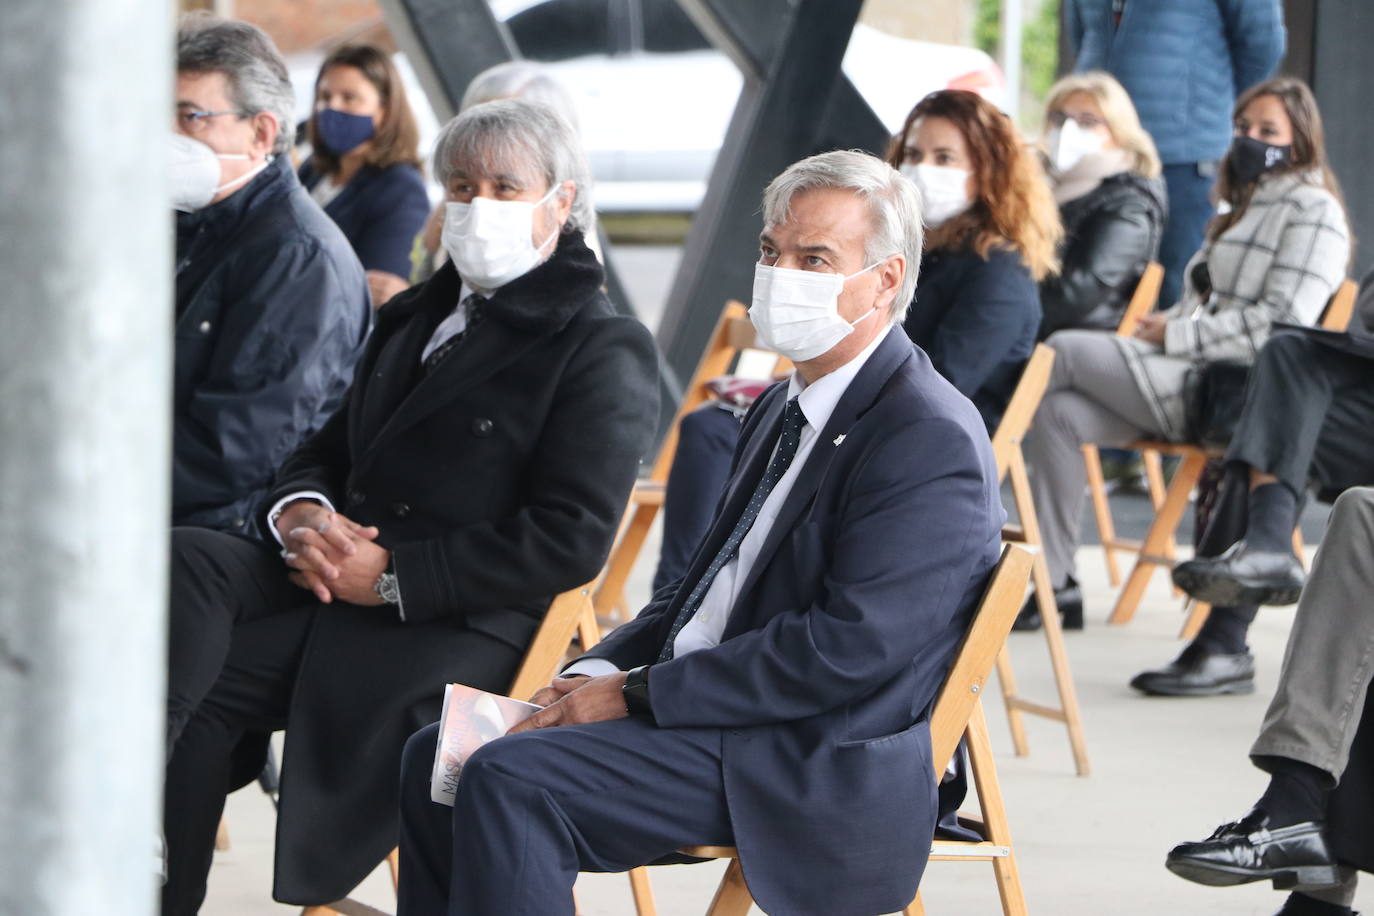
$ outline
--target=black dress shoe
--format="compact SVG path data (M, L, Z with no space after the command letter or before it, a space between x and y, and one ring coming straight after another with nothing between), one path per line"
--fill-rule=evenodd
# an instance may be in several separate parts
M1242 605L1289 605L1297 602L1307 578L1301 564L1293 553L1250 550L1242 539L1218 557L1193 559L1175 566L1172 575L1175 585L1196 599L1218 606L1232 607Z
M1172 696L1207 696L1225 694L1248 694L1254 691L1254 669L1253 656L1248 652L1233 654L1212 653L1196 644L1189 644L1174 661L1161 668L1141 672L1130 681L1130 686L1149 695Z
M1230 886L1270 879L1277 890L1328 888L1339 883L1337 866L1324 838L1322 824L1305 822L1269 830L1268 815L1255 807L1240 821L1222 825L1205 841L1179 844L1166 856L1166 867L1182 878L1209 886Z
M1083 630L1083 610L1081 589L1075 579L1070 575L1063 587L1055 590L1054 596L1061 618L1063 630ZM1043 621L1035 595L1032 591L1012 625L1012 630L1023 631L1033 631L1042 628Z
M1295 892L1287 897L1283 906L1274 916L1359 916L1358 912L1346 907L1318 901L1313 898Z

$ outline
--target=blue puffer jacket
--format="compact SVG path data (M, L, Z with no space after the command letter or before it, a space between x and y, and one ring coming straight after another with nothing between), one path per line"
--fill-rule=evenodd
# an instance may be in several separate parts
M1114 75L1127 89L1165 164L1220 159L1231 141L1231 113L1238 93L1272 75L1285 50L1286 37L1280 0L1127 0L1119 27L1114 23L1113 0L1065 0L1065 23L1076 60L1076 71L1104 70Z

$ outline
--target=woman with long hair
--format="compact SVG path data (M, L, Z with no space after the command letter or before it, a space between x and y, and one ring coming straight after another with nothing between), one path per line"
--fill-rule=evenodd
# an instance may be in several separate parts
M1066 618L1083 613L1068 597L1076 588L1072 575L1087 481L1079 447L1088 443L1118 447L1143 437L1187 442L1185 380L1192 369L1218 360L1251 363L1277 321L1313 326L1346 273L1351 240L1344 207L1326 159L1320 115L1310 90L1300 80L1281 78L1259 84L1242 95L1236 106L1233 143L1223 160L1217 190L1220 205L1202 246L1189 263L1183 297L1168 309L1145 316L1132 339L1102 331L1064 330L1048 338L1057 355L1052 376L1026 444L1045 557ZM1179 685L1193 692L1237 692L1253 688L1253 663L1241 637L1217 624L1204 631L1169 668L1139 676L1132 684L1148 692L1163 692Z
M417 125L396 67L387 53L371 45L345 45L328 54L316 80L315 109L305 128L313 151L299 169L300 180L348 238L366 271L375 307L409 285L411 244L429 212L429 201L420 167Z
M1060 251L1061 270L1040 283L1042 318L1040 338L1065 328L1116 329L1146 264L1157 257L1167 206L1160 161L1150 136L1144 131L1128 94L1112 76L1099 70L1065 77L1051 87L1047 101L1045 142L1051 186L1065 232Z
M940 90L925 97L912 110L890 148L887 161L913 181L922 192L923 218L928 228L915 296L904 326L911 339L926 351L937 369L978 407L990 432L995 427L1035 342L1042 313L1036 284L1058 269L1055 250L1061 234L1058 215L1038 162L1005 114L975 93L961 90Z

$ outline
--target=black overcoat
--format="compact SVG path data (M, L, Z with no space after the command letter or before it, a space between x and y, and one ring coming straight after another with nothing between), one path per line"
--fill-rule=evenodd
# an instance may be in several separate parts
M615 313L601 290L603 271L578 234L567 234L550 260L497 291L469 336L428 377L421 372L420 355L436 326L459 300L460 280L451 264L383 307L344 406L280 468L270 502L302 489L320 492L348 517L380 528L379 542L393 552L405 620L393 608L334 604L316 609L289 712L278 828L274 896L282 902L314 905L343 897L397 844L399 764L404 741L415 729L437 719L444 683L465 680L465 660L455 648L465 627L475 629L523 650L555 594L591 580L604 563L641 459L651 446L658 415L655 344L643 324ZM259 744L239 749L237 780L250 780L260 762ZM473 685L503 691L508 682Z

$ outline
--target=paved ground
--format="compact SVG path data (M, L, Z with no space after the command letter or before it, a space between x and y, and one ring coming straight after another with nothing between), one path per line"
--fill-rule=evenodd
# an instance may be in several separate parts
M1147 699L1135 695L1125 684L1134 671L1169 660L1178 649L1179 606L1158 576L1135 622L1121 628L1103 623L1114 593L1106 583L1099 549L1088 546L1080 555L1080 569L1089 598L1088 629L1068 637L1094 767L1091 777L1076 778L1062 728L1041 719L1029 723L1032 755L1012 757L1001 706L994 700L987 708L1030 912L1047 916L1154 916L1161 913L1266 916L1276 910L1283 898L1265 886L1225 889L1201 888L1173 877L1162 868L1163 855L1174 842L1206 836L1217 823L1241 814L1261 791L1265 780L1245 757L1273 689L1292 611L1267 610L1255 624L1252 641L1259 671L1257 692L1253 696L1194 700ZM263 793L252 787L235 795L228 806L233 848L217 856L205 916L247 916L291 911L269 902L273 812ZM930 913L969 916L1000 913L988 865L935 863L923 883ZM662 916L696 916L704 911L722 867L716 863L655 869L652 878ZM672 248L639 248L616 253L628 286L640 303L660 302L678 253ZM627 916L633 912L625 879L620 876L585 876L577 888L583 916ZM1012 650L1024 691L1033 698L1053 698L1043 640L1038 634L1012 634ZM1112 499L1123 535L1137 535L1149 513L1141 498L1124 495ZM387 877L379 870L356 894L357 899L390 913L395 909ZM1310 509L1304 525L1310 545L1317 543L1324 512ZM645 594L650 564L641 564L632 587ZM1368 883L1358 905L1374 912L1374 882ZM645 308L647 323L656 324L657 308ZM654 540L645 555L657 552Z

